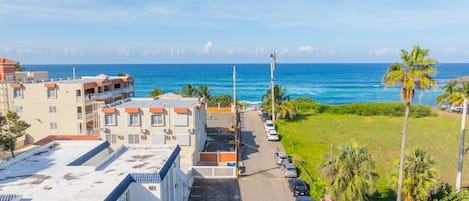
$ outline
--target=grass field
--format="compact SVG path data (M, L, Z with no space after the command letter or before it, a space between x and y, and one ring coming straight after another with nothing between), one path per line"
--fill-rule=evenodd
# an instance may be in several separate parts
M390 200L384 195L392 189L390 182L390 176L393 169L393 162L399 158L399 154L402 131L403 117L367 116L323 114L299 116L300 120L291 122L283 121L278 121L278 127L282 143L288 154L296 161L305 161L304 166L315 178L318 173L318 166L324 154L329 153L329 148L332 143L334 148L338 145L354 140L362 146L367 147L372 154L376 162L377 172L379 176L377 190L386 198L377 200ZM419 147L431 154L436 161L436 167L441 180L454 185L457 167L460 125L460 120L448 117L426 117L424 118L410 118L409 122L406 147L407 152ZM465 165L463 173L463 185L469 185L469 165Z

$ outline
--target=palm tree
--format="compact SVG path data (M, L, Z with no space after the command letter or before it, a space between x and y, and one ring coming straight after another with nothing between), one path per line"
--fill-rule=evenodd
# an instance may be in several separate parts
M375 167L375 163L371 155L366 148L358 146L356 143L349 143L338 147L339 152L337 157L333 158L330 156L324 157L324 160L321 165L321 172L323 175L330 183L330 190L335 199L341 201L356 201L367 200L368 195L372 193L374 189L374 183L376 179Z
M156 88L152 90L149 96L151 98L153 98L162 94L163 94L162 90L160 88Z
M401 50L401 57L404 63L395 63L389 66L386 73L383 78L383 83L385 87L396 85L401 85L401 98L405 105L405 111L402 135L400 155L399 174L397 196L397 201L401 201L402 181L402 175L404 159L405 145L410 105L414 95L415 88L417 87L423 90L436 87L436 82L432 79L431 75L435 73L436 69L430 66L437 63L436 61L430 58L426 58L428 54L428 50L422 50L419 46L415 46L410 54L406 50Z
M15 71L24 71L25 69L25 68L21 66L19 62L18 61L15 65Z
M289 100L289 96L286 95L287 90L282 88L280 85L275 85L274 90L274 95L275 111L279 112L280 116L279 117L281 118L285 118L294 119L297 113L296 106L293 102ZM271 104L272 97L271 95L271 91L270 89L262 96L263 104L262 104L264 108L268 113L272 113ZM275 114L270 114L273 115Z
M462 77L451 80L453 81L443 88L446 93L442 94L437 97L437 104L441 104L444 102L449 102L452 106L457 105L463 105L463 108L461 120L460 143L459 148L458 165L456 181L456 192L459 192L461 189L462 175L462 171L464 152L465 130L467 107L467 101L469 97L469 77ZM462 89L456 85L456 81L462 83Z
M181 93L180 94L185 97L193 97L195 94L195 89L191 84L187 84L181 89Z
M202 85L196 88L195 91L196 96L200 98L204 98L208 101L211 97L210 93L210 89L208 85L209 84L204 84L206 85Z
M431 194L431 191L438 183L437 175L435 167L434 168L435 163L434 159L427 153L421 149L417 148L409 155L405 156L403 185L402 194L405 195L405 201L424 200L428 200ZM392 177L395 179L395 176Z

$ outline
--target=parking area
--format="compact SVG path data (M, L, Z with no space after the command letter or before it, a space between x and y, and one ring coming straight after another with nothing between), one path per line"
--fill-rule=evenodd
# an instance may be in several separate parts
M239 185L237 179L195 179L193 185L191 189L191 194L188 201L241 201L241 197Z

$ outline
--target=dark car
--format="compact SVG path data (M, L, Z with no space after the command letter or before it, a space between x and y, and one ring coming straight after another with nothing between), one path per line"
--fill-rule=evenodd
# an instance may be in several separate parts
M298 196L297 198L296 196L296 201L314 201L311 197L307 196Z
M293 196L307 196L309 195L309 191L308 187L304 181L300 179L290 179L289 181L288 179L288 184L289 188L292 193Z

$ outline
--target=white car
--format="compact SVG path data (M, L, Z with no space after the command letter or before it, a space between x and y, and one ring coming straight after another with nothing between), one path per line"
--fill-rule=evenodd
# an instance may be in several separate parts
M270 129L266 131L266 134L269 141L278 141L280 140L277 132L275 131L277 130L271 129Z
M269 129L271 129L275 130L275 126L272 121L273 120L266 120L264 125L266 133Z

